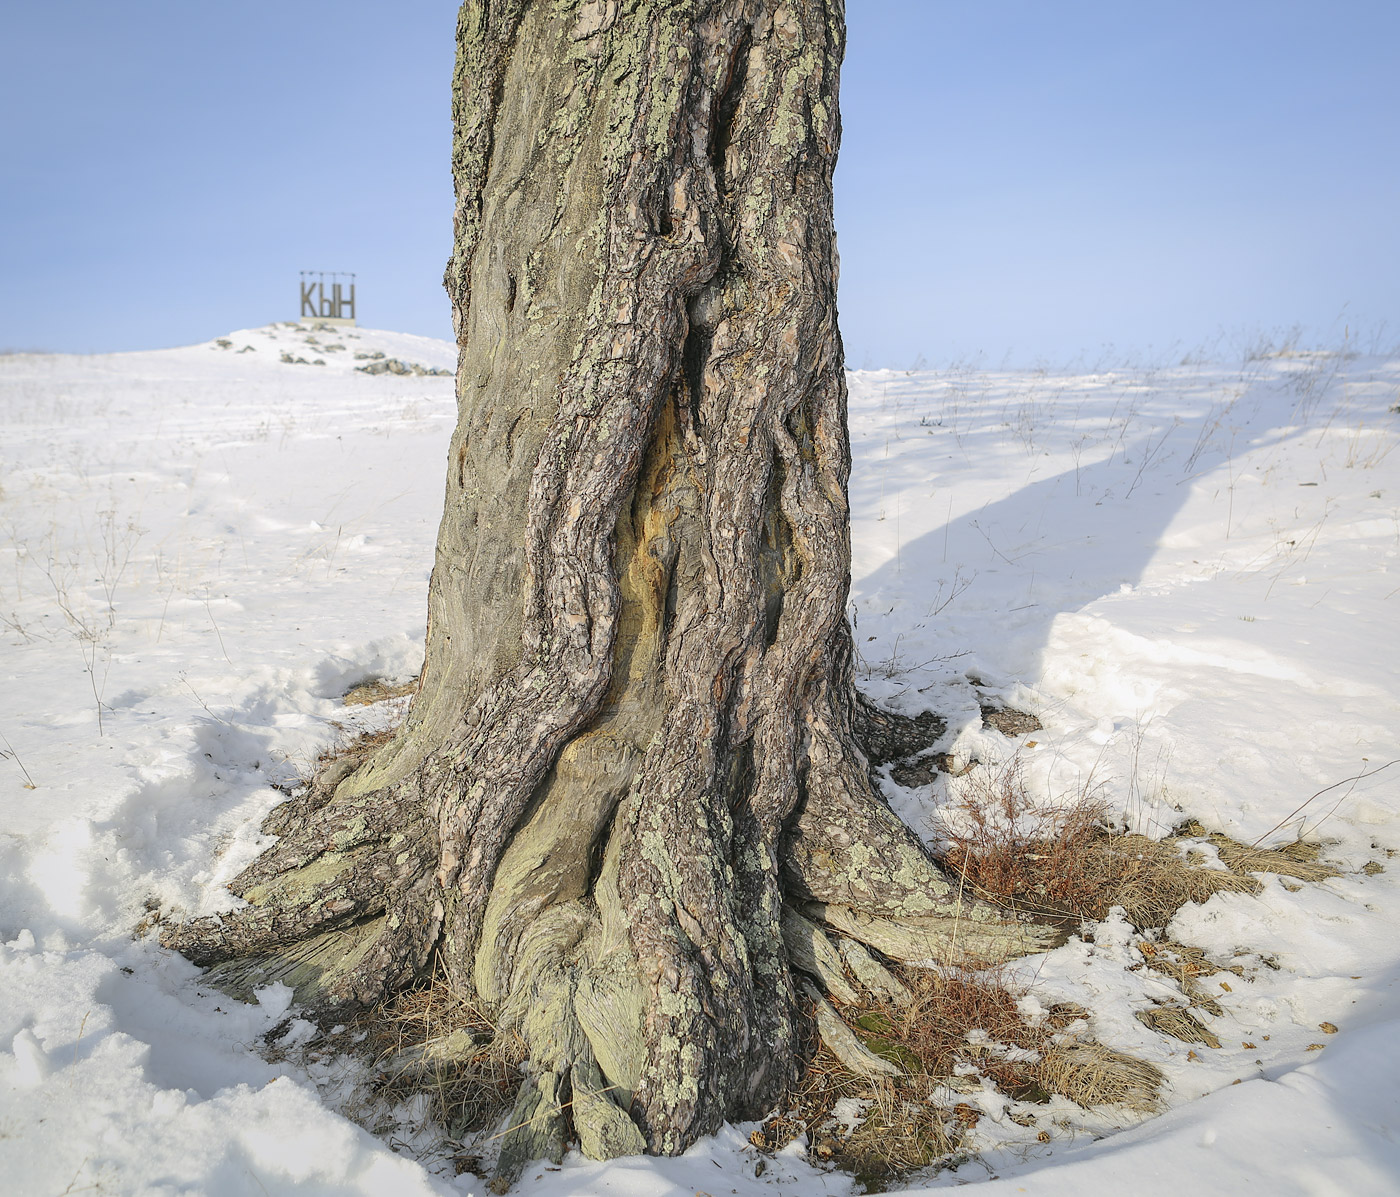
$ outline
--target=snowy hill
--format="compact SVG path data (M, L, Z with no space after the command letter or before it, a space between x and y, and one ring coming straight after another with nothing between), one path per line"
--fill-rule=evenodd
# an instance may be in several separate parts
M1144 962L1144 939L1115 918L1020 967L1037 1002L1071 999L1089 1007L1097 1038L1155 1062L1168 1076L1170 1112L1153 1120L1056 1104L1021 1110L990 1090L975 1095L979 1159L925 1180L931 1188L978 1181L989 1194L1112 1192L1400 1192L1400 860L1400 764L1400 703L1396 683L1400 545L1400 358L1297 354L1079 375L969 370L851 374L854 617L866 692L902 711L936 710L950 722L938 749L960 764L1019 759L1035 792L1057 802L1096 785L1133 828L1157 838L1188 818L1247 843L1316 840L1338 876L1301 885L1269 874L1258 895L1224 894L1179 913L1170 934L1234 968L1209 1021L1221 1047L1197 1050L1146 1028L1133 1014L1181 992ZM385 710L345 707L340 698L354 682L416 673L454 401L451 371L456 347L403 333L274 325L179 349L107 356L0 356L0 1085L0 1181L13 1193L484 1193L484 1182L453 1170L408 1109L396 1139L376 1139L350 1121L357 1064L295 1050L307 1034L278 987L250 1008L201 985L199 971L146 936L156 911L209 911L232 901L221 885L262 846L257 823L322 749ZM846 1194L854 1182L807 1162L798 1144L763 1162L740 1126L673 1160L582 1161L526 1172L525 1194ZM893 805L921 832L954 783L886 787ZM1044 728L1010 739L981 720L987 701L1035 712ZM359 371L392 358L410 373Z

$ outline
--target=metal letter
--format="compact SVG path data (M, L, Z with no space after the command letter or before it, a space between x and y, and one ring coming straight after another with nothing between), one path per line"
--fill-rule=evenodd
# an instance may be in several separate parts
M300 286L301 305L300 315L304 317L317 315L313 297L314 285L303 281Z

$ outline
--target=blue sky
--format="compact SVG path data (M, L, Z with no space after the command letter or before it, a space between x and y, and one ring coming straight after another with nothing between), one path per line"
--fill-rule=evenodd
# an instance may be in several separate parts
M974 356L1020 364L1174 357L1203 345L1227 352L1259 335L1301 324L1306 342L1400 344L1400 70L1400 5L1391 0L1180 0L1170 5L1035 0L850 0L843 96L845 135L837 188L842 324L851 366L901 366ZM43 4L6 0L0 10L0 347L87 351L170 346L293 315L300 269L357 271L362 323L447 337L450 323L440 279L450 240L448 87L456 4L446 0L392 6L356 0L247 0L235 6L172 0L51 0Z

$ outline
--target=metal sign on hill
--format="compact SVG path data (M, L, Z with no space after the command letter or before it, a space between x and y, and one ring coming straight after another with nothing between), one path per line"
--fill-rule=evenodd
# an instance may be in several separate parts
M355 322L355 273L340 272L302 271L300 286L300 319L337 323L354 326ZM341 283L348 278L348 284Z

